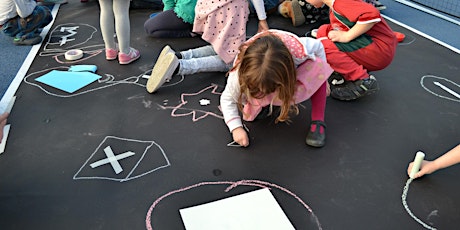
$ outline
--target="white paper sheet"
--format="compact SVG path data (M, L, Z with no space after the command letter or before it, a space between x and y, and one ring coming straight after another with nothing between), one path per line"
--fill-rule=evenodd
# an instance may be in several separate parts
M271 193L269 189L260 189L254 191L212 202L179 210L186 230L245 230L266 229L289 230L295 229Z

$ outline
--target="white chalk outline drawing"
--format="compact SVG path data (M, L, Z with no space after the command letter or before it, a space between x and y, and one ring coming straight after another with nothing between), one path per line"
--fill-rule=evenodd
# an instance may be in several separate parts
M405 184L401 198L402 199L402 203L405 209L410 216L417 222L427 229L434 230L436 230L437 229L425 223L421 220L415 216L409 208L406 199L407 199L407 195L409 188L410 183L414 180L411 178L409 178L406 182L406 184ZM431 213L430 215L432 215Z
M432 75L426 75L422 77L420 81L421 86L427 91L435 96L452 101L456 102L460 102L460 98L458 97L458 93L457 93L451 89L448 88L443 85L437 81L434 81L433 84L439 87L453 96L459 98L457 99L451 98L446 96L440 95L430 90L425 83L425 80L430 79L436 79L448 82L458 87L459 91L460 89L460 85L450 80L445 78Z
M87 60L105 51L105 44L99 44L83 46L94 37L94 34L98 32L97 28L91 25L83 23L65 23L56 26L50 33L47 41L43 47L43 51L38 54L42 57L51 56L58 64L77 64L82 61ZM49 95L64 98L72 97L95 91L101 89L120 84L133 84L145 88L146 84L139 83L140 79L143 79L143 75L150 74L153 67L136 76L132 76L121 80L116 81L113 75L109 73L104 73L105 78L98 80L98 83L104 83L107 85L71 94L59 95L61 94L52 93L41 86L42 85L28 80L31 76L44 73L53 70L67 70L70 68L66 66L59 66L45 69L31 73L24 77L23 81L26 83L37 87ZM78 29L81 27L89 28L90 32L88 37L81 41L77 41L75 44L68 45L63 48L49 48L49 46L54 45L65 46L68 42L76 40L74 36L78 33ZM82 59L71 61L64 60L65 53L72 49L81 49L85 55ZM181 75L181 78L173 78L178 80L174 82L167 82L161 87L168 87L176 85L182 82L185 77ZM52 42L60 32L65 34L59 37L59 42ZM60 30L58 34L57 30ZM93 50L88 50L89 49L95 49Z
M282 191L286 193L295 199L302 204L305 209L312 215L312 218L315 222L319 230L322 230L322 227L320 223L318 218L310 207L299 197L294 193L287 189L279 185L268 182L257 180L242 180L238 181L223 181L207 182L203 182L192 185L169 192L156 199L149 208L147 213L145 222L147 230L153 230L153 224L151 220L154 208L164 199L172 195L192 189L202 186L215 185L230 185L223 192L227 192L234 188L238 186L248 186L273 189L274 188Z
M211 85L195 93L182 93L181 96L181 100L179 104L175 106L166 106L158 105L160 108L165 109L171 109L171 116L174 117L179 117L192 115L192 121L196 122L197 121L202 119L208 116L213 116L220 119L223 119L223 115L219 115L215 113L203 110L201 110L185 108L184 107L188 102L186 99L187 96L196 96L205 92L212 89L211 94L221 95L222 93L221 92L217 92L217 90L219 86L216 84L211 84ZM197 117L198 112L204 114L202 115ZM218 107L219 111L221 111L220 102ZM184 113L179 113L179 111L189 111Z
M23 81L27 84L37 87L49 95L52 96L64 98L68 98L81 95L99 90L120 84L131 84L139 86L144 88L147 86L144 84L138 83L142 76L151 71L151 70L146 71L136 76L129 77L118 81L114 80L114 76L110 74L105 74L105 78L100 78L97 82L105 85L98 87L78 92L72 94L62 95L48 91L48 90L41 86L42 83L34 83L28 79L37 75L41 75L46 72L46 73L52 70L57 70L66 71L71 67L65 66L59 66L45 69L31 73L24 77ZM163 87L169 87L180 83L184 80L184 76L179 81L166 85L161 86ZM49 86L49 87L54 89L53 87ZM93 83L88 86L93 84Z
M58 63L63 64L72 64L80 62L88 59L97 55L101 53L105 50L104 44L98 44L94 45L84 46L83 45L93 38L94 34L99 31L95 27L88 24L80 23L67 23L58 25L51 31L48 39L44 46L43 51L38 54L42 57L47 56L52 56ZM90 35L85 40L73 45L67 46L63 49L49 49L48 46L53 45L57 45L61 46L65 45L69 41L74 41L75 39L71 37L77 34L77 30L81 27L79 26L84 26L91 29ZM77 60L71 61L65 60L65 59L64 56L67 51L75 48L82 49L84 54L90 55ZM60 30L59 32L63 33L67 32L67 34L63 36L59 39L59 43L55 43L51 42L51 39L56 38L52 35L57 33L58 28ZM90 49L95 48L97 49L90 51L85 51L85 49ZM60 58L64 59L64 60L60 60Z
M171 165L168 158L160 145L153 141L144 141L132 139L124 138L113 136L106 136L96 149L76 173L73 178L74 180L87 179L102 179L116 181L120 182L124 182L139 178L146 175L163 168L169 167ZM145 149L141 156L137 162L125 178L120 179L108 177L99 176L87 177L86 176L78 177L78 174L87 166L94 156L104 144L108 139L113 139L130 142L145 143L150 143ZM151 170L135 176L131 177L132 174L136 169L142 161L147 153L155 145L161 152L166 162L166 164L155 168ZM115 167L114 170L116 172Z

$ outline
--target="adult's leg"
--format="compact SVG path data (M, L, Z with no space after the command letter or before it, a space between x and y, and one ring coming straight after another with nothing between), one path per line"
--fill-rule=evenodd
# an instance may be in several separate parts
M4 25L2 29L5 35L13 37L21 37L25 39L33 37L38 36L39 29L44 27L49 24L52 20L52 16L50 11L48 7L40 6L36 6L35 8L29 16L25 18L16 17L10 20Z
M130 52L130 23L129 12L130 0L114 0L113 3L113 12L115 16L115 29L117 36L118 43L120 52L127 54Z
M154 17L147 20L144 24L144 28L146 32L149 36L160 38L172 38L189 37L193 36L191 34L193 26L192 24L184 22L182 19L177 16L173 9L171 9L159 13Z

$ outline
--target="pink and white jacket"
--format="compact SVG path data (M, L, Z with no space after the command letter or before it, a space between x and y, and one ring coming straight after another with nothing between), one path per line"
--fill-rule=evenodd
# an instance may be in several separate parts
M328 78L333 71L326 61L324 50L322 43L318 40L306 37L299 38L297 35L284 31L271 29L271 30L267 32L279 37L283 41L290 51L297 69L297 86L294 98L295 104L308 100ZM242 126L242 122L239 113L237 104L240 93L240 87L238 79L238 71L235 70L229 73L226 86L221 96L220 101L221 107L225 121L230 131ZM243 102L243 119L247 121L253 121L262 109L262 108L271 104L279 106L282 103L276 97L276 92L259 99L251 98L246 98ZM266 32L261 32L246 42L250 42L260 36L264 36Z

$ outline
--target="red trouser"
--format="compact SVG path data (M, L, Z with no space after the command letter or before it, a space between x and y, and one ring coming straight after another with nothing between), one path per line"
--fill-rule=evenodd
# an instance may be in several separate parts
M334 70L342 75L346 81L353 81L370 77L369 76L368 71L373 71L380 70L388 66L394 58L394 49L389 49L390 46L373 37L373 42L369 45L363 48L350 52L344 52L338 49L336 45L327 37L327 33L331 30L330 24L324 24L318 30L317 35L317 39L321 40L325 50L327 61Z

